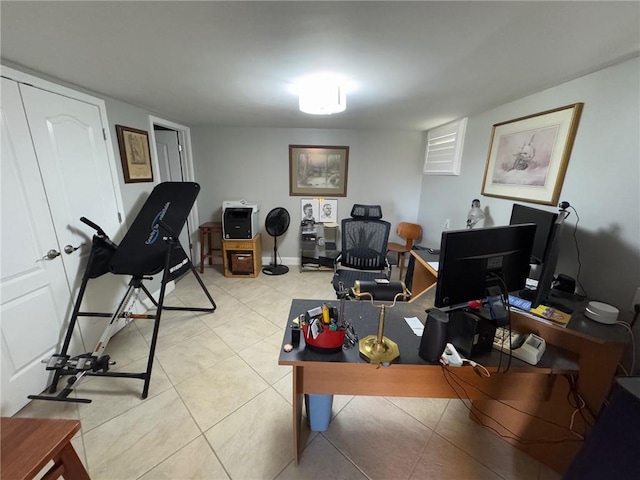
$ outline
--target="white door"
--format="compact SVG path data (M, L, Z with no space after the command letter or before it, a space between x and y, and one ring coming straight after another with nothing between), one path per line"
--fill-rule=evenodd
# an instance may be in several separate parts
M155 130L154 132L161 180L179 182L184 181L185 177L183 173L182 159L180 153L181 149L178 138L178 132L171 130ZM191 230L188 218L185 226L180 233L179 238L181 245L191 260L193 260L192 249L189 234Z
M1 355L2 367L2 391L1 416L12 415L27 403L27 395L41 392L47 383L49 375L40 360L55 353L69 310L70 293L61 256L51 259L43 258L49 250L60 251L32 143L17 84L3 78L0 104L1 140L2 144L1 169L2 200L0 294L1 301L0 324L2 335Z
M91 239L95 231L78 220L83 216L97 224L112 238L120 227L118 208L109 165L109 159L99 106L22 84L20 89L46 192L60 247L64 250L65 246L82 247L71 254L61 253L73 300L75 299L91 248ZM124 283L128 278L106 275L90 281L81 308L86 311L96 311L111 312L122 297ZM85 351L92 351L104 328L104 321L84 318L80 324Z
M99 225L112 237L120 228L116 195L109 165L109 158L99 106L3 79L3 102L17 109L22 99L28 130L19 139L12 129L25 128L25 116L13 127L13 117L4 119L2 155L2 326L3 344L2 415L11 414L27 402L26 394L41 392L47 384L43 365L38 362L60 348L89 252L93 230L80 222L79 217L85 216ZM106 275L90 282L82 310L112 312L115 305L121 298L127 278ZM32 290L31 270L51 269L54 265L64 272L63 290L59 285L60 277L49 280L50 302L56 302L56 311L42 300L38 300ZM79 323L83 342L72 344L71 354L92 351L105 325L104 319L83 319ZM19 264L17 250L25 250L30 241L38 248L37 256L42 257L51 248L63 253L65 245L84 246L70 254L64 253L50 261L41 260L35 268L31 252L26 253ZM53 246L49 246L51 239L39 228L46 220L34 219L32 209L37 209L40 216L49 216L46 223L53 224ZM8 137L21 145L5 155L5 129ZM24 150L30 144L32 169L27 174L20 171L28 165ZM31 205L39 198L36 192L43 198L44 204ZM5 163L7 172L15 172L14 177L5 175ZM5 364L5 351L11 361ZM12 265L12 270L6 270L5 264Z

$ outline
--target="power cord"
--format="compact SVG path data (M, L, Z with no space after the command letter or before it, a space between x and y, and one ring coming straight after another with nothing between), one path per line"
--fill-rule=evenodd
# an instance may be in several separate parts
M554 444L583 441L581 438L576 439L570 438L555 440L531 439L527 439L520 436L483 411L476 405L473 410L465 401L469 396L464 388L456 379L476 388L482 393L492 399L500 403L524 414L561 428L567 430L567 427L518 409L505 403L480 389L454 374L449 368L442 366L443 376L445 380L471 414L477 421L481 425L503 438L517 441L523 444ZM512 435L505 435L483 421L476 412L476 410L484 416L490 419ZM460 394L452 382L464 393L464 399ZM446 378L448 373L451 378ZM573 435L578 435L572 431Z
M616 323L624 327L628 332L630 337L632 348L632 361L630 371L628 374L625 369L619 364L623 371L625 371L625 375L633 375L635 370L635 341L632 329L630 324L626 322L622 321L616 321Z
M589 298L588 294L585 288L580 280L580 277L582 266L580 255L580 250L577 238L577 230L580 218L576 209L573 206L569 205L567 206L572 209L576 216L576 222L572 234L573 239L575 244L577 256L578 269L576 277L577 282L584 295L584 297Z
M489 276L498 280L500 284L500 298L504 307L506 308L508 322L509 342L509 349L507 367L501 371L502 365L502 360L504 352L500 349L499 361L497 369L498 373L507 373L510 369L512 357L512 353L511 336L512 332L511 323L511 313L510 304L508 296L508 290L502 277L494 273L490 273ZM495 321L496 317L491 297L487 297L487 302L491 318Z
M586 402L577 390L577 386L575 377L568 375L564 375L568 382L570 390L567 394L567 400L570 406L574 407L574 411L572 414L570 424L570 429L574 434L580 438L585 438L587 431L587 427L592 427L596 420L596 418L592 411L588 406ZM574 431L574 426L575 418L578 413L581 416L585 425L584 433L581 435ZM588 411L593 421L589 421L584 414L584 410Z

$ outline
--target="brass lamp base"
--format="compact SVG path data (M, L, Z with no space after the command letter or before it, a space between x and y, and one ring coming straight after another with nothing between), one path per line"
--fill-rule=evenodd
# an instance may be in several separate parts
M359 341L359 349L360 355L371 363L377 364L382 363L390 363L400 356L399 346L393 341L388 338L383 336L381 341L379 342L376 335L368 335Z

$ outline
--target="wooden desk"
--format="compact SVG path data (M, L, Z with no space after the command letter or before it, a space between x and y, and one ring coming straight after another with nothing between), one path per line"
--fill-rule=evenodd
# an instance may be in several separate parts
M411 257L409 263L413 262L413 270L409 289L412 293L411 303L419 301L422 296L436 286L437 280L437 270L432 267L428 262L439 262L439 254L431 254L426 250L410 250ZM407 274L409 276L409 266Z
M621 325L604 325L587 319L583 314L584 306L562 293L551 290L551 301L570 304L574 312L566 327L550 324L533 315L513 310L511 318L513 328L523 333L534 333L545 339L548 345L556 345L577 355L580 373L577 382L577 390L593 413L598 414L610 391L617 368L629 340L627 331ZM564 473L583 442L571 442L553 443L567 438L566 430L549 428L549 421L568 426L575 410L566 399L570 391L568 381L556 382L549 401L541 402L536 400L514 403L509 401L502 403L491 400L478 400L473 402L475 415L469 417L475 420L479 416L489 425L502 434L507 441L558 472ZM438 261L438 255L429 254L427 250L411 250L414 263L411 290L413 294L411 302L419 303L425 308L432 308L434 304L437 273L427 262ZM547 439L547 443L533 443L506 438L513 437L506 429L522 432L521 437L527 439ZM530 414L528 418L514 407ZM500 419L500 426L493 419Z
M426 316L423 308L418 304L402 303L387 311L385 325L385 336L395 341L400 346L400 358L392 365L385 367L370 364L360 358L356 347L334 354L324 355L307 350L303 338L298 348L288 353L281 350L279 365L289 365L293 367L293 436L294 458L298 462L300 449L305 443L301 436L301 426L303 394L330 394L454 398L463 393L454 391L445 377L446 373L440 365L429 365L418 356L420 337L416 336L405 322L404 317L416 316L423 320ZM512 360L511 367L508 374L498 373L498 364L505 368L505 358L495 351L473 359L488 367L492 377L478 377L469 367L457 368L451 372L470 385L465 385L467 398L476 399L501 398L500 399L545 401L549 399L558 374L576 374L578 370L575 356L551 345L538 366L533 367L516 359ZM345 316L351 322L360 338L377 332L379 309L373 307L370 302L349 301L345 309ZM309 309L325 303L336 306L338 301L293 300L288 321ZM291 343L291 332L287 325L282 344Z
M80 422L76 420L16 418L3 417L0 424L1 432L1 470L3 478L14 480L23 479L33 479L52 459L55 465L41 478L47 480L62 477L67 480L88 480L89 476L76 453L71 443L71 439L80 428Z

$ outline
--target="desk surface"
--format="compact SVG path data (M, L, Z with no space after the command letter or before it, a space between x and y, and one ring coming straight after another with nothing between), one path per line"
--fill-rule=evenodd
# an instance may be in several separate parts
M551 300L555 302L565 304L573 310L571 319L565 327L553 324L557 328L564 328L581 336L603 343L609 342L626 344L630 339L627 330L620 325L606 325L590 320L584 316L584 310L588 300L578 300L573 296L553 289L550 293ZM413 268L429 268L430 273L437 277L437 272L433 272L431 268L426 266L428 262L435 262L439 261L439 255L430 253L426 250L412 250L411 254L418 260ZM420 298L421 304L426 308L434 307L435 293L436 288L429 288ZM543 323L552 323L535 315L522 311L517 311L521 314ZM421 292L413 291L414 296L419 296Z
M398 344L400 349L400 357L393 363L397 365L429 365L418 354L421 337L414 334L405 321L405 317L416 317L424 324L427 314L421 305L402 302L391 308L387 308L386 314L384 335ZM535 369L536 373L569 373L578 371L577 359L575 355L553 345L548 345L544 355L536 368L515 358L511 360L510 371L522 371ZM279 365L293 365L305 362L369 363L360 357L357 346L332 354L322 354L311 351L305 348L304 338L301 338L299 347L290 352L280 351ZM358 301L352 300L346 302L345 317L353 326L359 338L377 334L379 310L372 305L370 301ZM326 303L338 307L339 301L306 300L296 299L292 302L287 324L291 325L291 320L308 310ZM506 368L508 357L493 349L492 352L473 357L475 361L494 371ZM291 329L287 327L283 340L283 345L291 342ZM391 302L376 302L376 304L384 303L389 306Z

